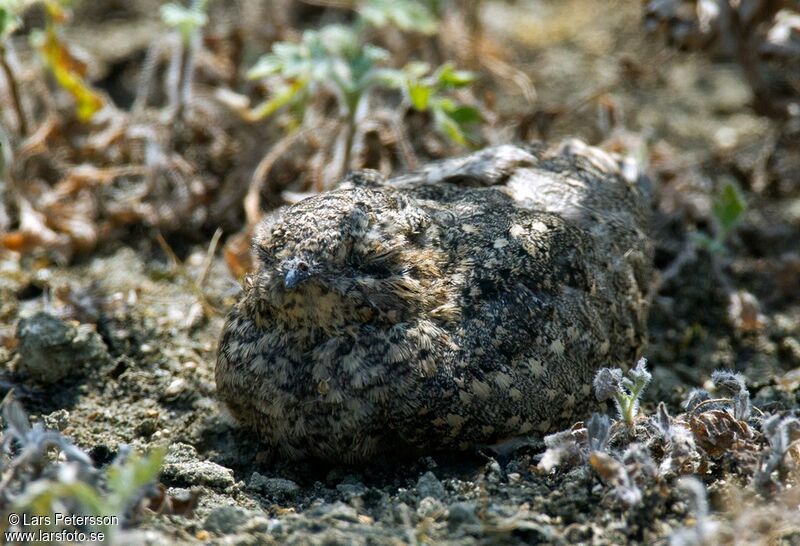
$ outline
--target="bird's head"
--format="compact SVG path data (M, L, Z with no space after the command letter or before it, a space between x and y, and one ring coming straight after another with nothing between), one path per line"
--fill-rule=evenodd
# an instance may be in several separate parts
M407 319L409 314L441 307L451 299L442 270L442 258L431 238L438 237L440 229L430 215L413 201L395 190L371 188L351 188L324 193L304 200L263 221L257 229L253 243L258 268L250 281L259 298L290 320L314 323L323 327L327 324L342 325L375 320L394 322Z

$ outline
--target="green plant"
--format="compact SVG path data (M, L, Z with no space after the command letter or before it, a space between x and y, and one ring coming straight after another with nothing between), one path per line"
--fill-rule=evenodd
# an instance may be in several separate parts
M598 371L593 381L596 397L601 402L610 399L614 401L620 419L624 421L629 428L633 426L634 420L638 413L639 399L652 378L651 374L646 368L646 358L641 358L635 367L628 372L628 377L623 377L622 370L615 368L603 368Z
M401 70L384 69L380 76L387 86L401 89L407 102L415 109L421 112L430 111L438 130L460 145L466 145L477 142L477 137L469 130L483 119L479 110L473 106L458 103L446 95L449 91L468 86L474 82L476 76L471 72L456 69L452 63L446 63L431 73L431 68L427 63L411 62Z
M741 191L733 180L728 179L724 183L718 193L714 198L711 209L713 221L713 237L703 233L697 234L698 242L710 251L719 254L724 254L726 250L726 242L732 233L742 220L747 208L747 204Z
M185 45L189 44L194 34L208 23L208 18L206 13L208 2L207 0L194 0L189 7L176 3L172 2L165 4L160 7L160 15L163 22L170 27L178 31Z
M45 429L40 422L32 425L22 406L9 395L2 403L2 414L6 427L0 435L0 454L13 454L7 462L1 459L0 508L5 509L10 506L12 511L40 517L37 521L52 529L57 522L53 514L88 516L95 518L89 525L93 530L101 532L108 539L118 527L133 516L141 501L147 497L159 474L166 451L166 447L159 447L142 456L124 445L112 464L102 473L95 468L90 457L58 432ZM63 461L52 457L53 450L63 454ZM0 524L0 530L6 529L5 524Z
M208 22L207 14L208 0L193 0L188 7L181 4L172 2L162 5L160 9L160 15L163 22L175 31L180 38L178 54L173 56L167 71L167 88L172 117L181 117L187 104L191 103L192 95L192 86L197 52L200 47L202 29Z
M432 34L436 32L439 25L434 11L428 3L415 0L365 0L357 3L356 10L365 21L376 27L381 28L387 25L392 25L405 31L413 31L425 34Z
M362 3L358 9L361 16L353 26L332 25L304 32L299 43L279 42L274 44L271 52L261 57L247 75L252 79L264 79L271 89L267 100L244 114L250 119L262 119L283 109L289 114L286 126L289 131L305 123L310 104L323 95L335 96L339 121L343 124L341 172L347 169L357 129L369 112L368 102L374 91L378 89L400 91L406 105L423 112L431 112L436 128L447 137L461 145L476 141L469 128L483 119L477 108L460 104L447 94L452 90L470 85L475 79L471 73L457 70L449 63L433 71L426 63L413 62L400 69L385 66L390 56L386 50L366 42L364 29L367 24L387 24L410 25L421 16L416 12L402 12L399 5L373 1ZM406 7L419 3L405 2Z
M166 451L165 447L159 447L144 455L128 450L122 452L104 474L105 487L101 488L97 485L80 479L77 467L66 467L58 473L57 479L38 480L30 483L14 504L14 510L37 516L51 516L49 520L54 522L53 513L63 513L64 509L75 514L94 517L95 524L91 528L103 533L107 540L138 506L158 477Z

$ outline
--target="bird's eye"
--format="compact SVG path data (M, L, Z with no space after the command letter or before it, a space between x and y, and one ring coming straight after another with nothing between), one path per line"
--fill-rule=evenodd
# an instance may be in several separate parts
M307 272L309 269L309 267L307 263L302 261L297 264L297 269L302 272Z

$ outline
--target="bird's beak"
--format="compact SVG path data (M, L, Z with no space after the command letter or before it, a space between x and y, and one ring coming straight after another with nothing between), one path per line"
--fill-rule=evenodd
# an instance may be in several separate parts
M301 271L295 268L291 268L285 273L284 278L284 285L286 289L292 289L302 282L310 277L310 273L307 271Z

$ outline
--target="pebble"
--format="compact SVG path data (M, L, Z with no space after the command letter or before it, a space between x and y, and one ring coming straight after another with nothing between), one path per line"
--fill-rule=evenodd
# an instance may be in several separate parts
M436 499L440 499L444 497L446 493L444 486L432 472L428 471L421 476L418 480L416 487L417 492L420 498L432 497Z
M162 469L162 480L173 485L203 485L215 489L223 490L234 485L235 481L232 470L210 461L197 459L196 449L188 444L176 443L170 449Z
M40 312L28 318L24 318L19 321L16 334L19 341L19 360L17 371L39 383L52 384L71 376L81 375L91 366L111 361L107 348L100 335L89 325L68 322L46 312Z
M169 398L173 398L177 397L181 394L187 389L188 385L187 381L182 378L176 378L168 385L165 391L165 396Z
M324 504L309 510L308 515L314 518L322 518L328 520L332 519L337 520L355 523L359 522L358 514L356 509L340 501L338 501L332 504Z
M460 526L467 525L471 526L476 525L480 525L480 521L476 514L476 504L472 502L463 501L451 504L448 509L448 527L451 531Z
M248 482L248 488L274 498L281 500L295 500L298 496L301 490L300 486L296 483L288 479L280 478L269 478L262 475L257 472L253 472Z
M204 529L218 535L225 535L234 533L241 529L249 520L251 516L247 510L236 506L218 506L212 510L205 520Z
M416 512L417 516L421 518L430 517L435 519L438 516L444 513L444 505L438 500L431 497L425 497L420 501Z
M344 478L340 484L336 485L336 489L347 501L357 497L363 496L368 490L367 486L356 477L351 475L349 475Z
M503 476L503 472L499 464L496 460L493 460L486 465L486 476L487 480L491 483L501 483Z

